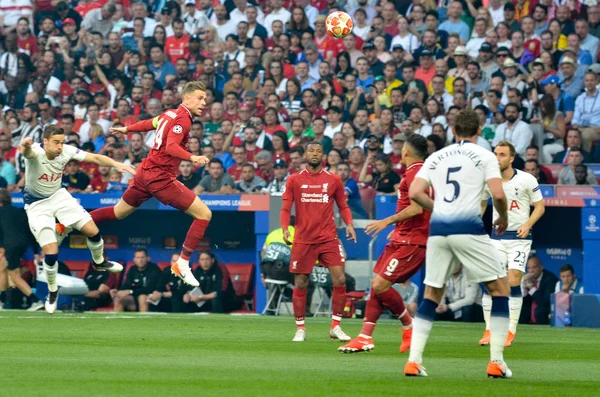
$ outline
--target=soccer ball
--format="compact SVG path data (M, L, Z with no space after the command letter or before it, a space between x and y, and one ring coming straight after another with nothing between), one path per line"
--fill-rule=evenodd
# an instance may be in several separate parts
M347 36L352 32L353 26L353 21L349 14L345 12L341 11L334 11L327 16L326 23L326 29L328 34L334 38L341 39Z

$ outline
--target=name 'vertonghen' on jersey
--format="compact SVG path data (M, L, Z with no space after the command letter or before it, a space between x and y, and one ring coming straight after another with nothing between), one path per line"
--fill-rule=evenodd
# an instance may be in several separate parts
M493 153L481 147L466 141L462 141L440 150L426 160L416 177L427 180L435 191L434 208L431 218L430 236L443 236L464 234L479 235L487 234L481 217L481 198L487 181L492 178L501 178L498 161Z
M26 160L26 167L25 171L26 177L26 182L24 190L24 200L26 205L50 197L61 188L63 171L67 163L72 159L83 161L87 153L70 145L64 145L61 154L52 160L48 159L42 146L38 143L34 143L31 147L32 151L35 153L35 157Z

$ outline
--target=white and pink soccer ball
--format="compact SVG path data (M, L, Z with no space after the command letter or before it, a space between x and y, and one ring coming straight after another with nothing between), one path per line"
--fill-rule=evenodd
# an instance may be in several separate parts
M345 12L341 11L334 11L327 16L326 23L326 29L328 34L334 38L341 39L347 36L352 32L353 26L353 21L349 14Z

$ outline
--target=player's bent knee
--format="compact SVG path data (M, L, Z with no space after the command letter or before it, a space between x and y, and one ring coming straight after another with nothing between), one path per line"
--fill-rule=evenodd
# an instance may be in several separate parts
M192 204L185 212L190 215L196 219L201 219L209 221L212 219L212 211L197 197Z
M332 278L332 283L334 287L338 287L345 286L346 284L346 279L344 273L343 275L334 277L333 275Z
M523 273L518 270L510 269L509 268L508 275L508 282L510 287L519 286L521 285L522 277Z
M380 277L376 277L372 280L371 285L371 287L372 291L376 294L381 294L388 290L391 286L390 282Z
M308 275L302 274L296 274L295 277L294 282L294 286L295 288L300 290L304 290L308 288L309 280Z
M79 229L82 233L88 237L92 237L98 235L100 231L96 224L95 224L93 220L91 220L86 223Z

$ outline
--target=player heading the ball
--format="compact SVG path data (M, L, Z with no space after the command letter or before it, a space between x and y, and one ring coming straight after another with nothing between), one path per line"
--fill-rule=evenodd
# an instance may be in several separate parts
M193 155L186 150L190 135L193 116L200 117L206 104L206 88L203 83L195 81L186 84L182 93L182 103L176 110L167 110L157 117L139 122L127 127L111 128L111 132L118 134L132 132L144 132L156 129L156 137L151 151L143 161L132 183L115 206L102 208L91 212L93 218L98 224L105 221L122 219L128 216L147 200L154 197L164 204L169 205L191 215L194 219L188 231L177 263L171 266L171 271L189 285L198 286L199 282L194 278L189 265L189 260L204 235L212 216L211 211L193 192L176 179L181 160L189 160L196 164L205 165L210 161L207 157Z

